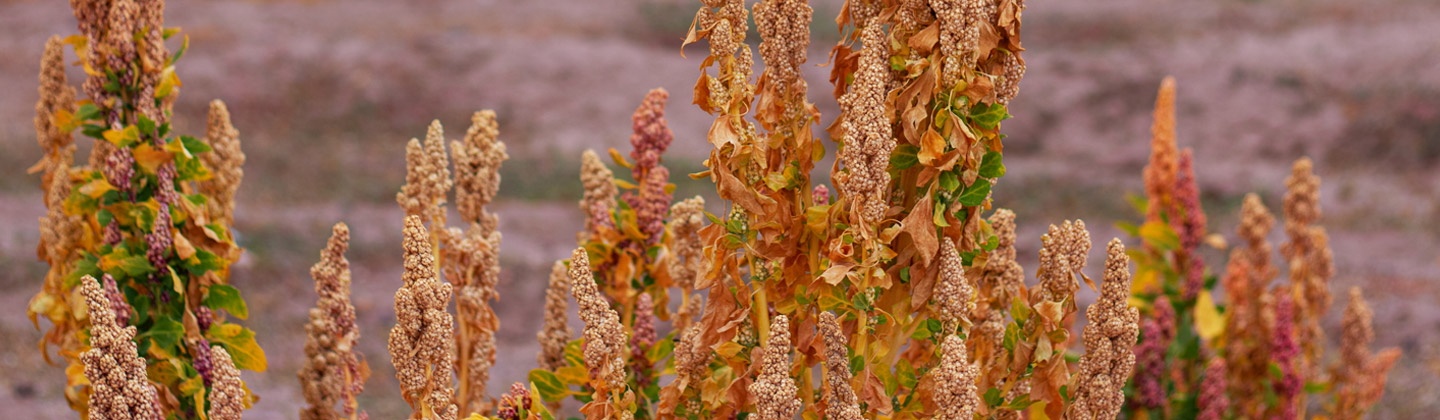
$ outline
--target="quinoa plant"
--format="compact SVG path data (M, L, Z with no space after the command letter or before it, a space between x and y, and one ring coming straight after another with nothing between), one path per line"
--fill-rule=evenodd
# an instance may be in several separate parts
M256 344L254 332L226 319L248 317L248 309L238 290L229 283L230 266L242 253L233 238L234 196L241 180L244 156L224 103L212 101L205 137L196 138L171 131L172 107L181 85L174 66L189 42L172 54L164 44L179 32L163 25L163 0L71 1L81 34L52 39L47 42L40 75L41 86L35 126L45 156L31 170L41 172L47 212L41 223L40 258L50 265L42 290L29 302L28 315L37 323L41 316L52 323L40 344L48 361L50 345L68 362L66 400L84 416L107 417L91 409L114 410L108 396L114 385L99 382L104 373L81 367L87 349L98 347L94 319L86 313L81 287L101 279L107 291L117 328L134 328L127 338L144 362L144 378L128 387L155 387L159 411L137 413L138 418L206 418L234 418L255 399L244 387L235 368L260 372L266 369L265 352ZM65 46L71 46L86 77L81 86L86 98L82 100L64 78ZM74 163L76 130L95 141L87 164Z

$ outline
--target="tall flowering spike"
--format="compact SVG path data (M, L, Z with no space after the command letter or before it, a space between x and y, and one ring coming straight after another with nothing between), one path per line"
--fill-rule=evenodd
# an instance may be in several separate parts
M42 189L48 190L53 177L53 167L60 164L69 165L73 164L73 155L75 151L73 135L57 123L57 116L66 113L72 114L77 110L75 89L67 84L65 73L64 44L59 36L52 36L46 43L41 62L41 69L39 75L39 99L35 107L34 125L38 142L45 154L40 162L29 171L44 170L46 174L42 181Z
M591 385L598 395L607 395L612 391L620 391L625 389L623 350L625 334L620 323L618 315L597 289L587 254L584 248L578 248L573 253L570 261L569 274L572 294L579 304L580 317L585 325L583 330L585 366L592 372Z
M848 344L835 315L831 311L820 312L818 328L825 344L825 377L826 418L837 420L862 420L863 416L858 404L858 398L851 384L852 374L849 367Z
M85 351L80 358L84 366L84 373L90 384L89 417L96 419L129 419L160 420L162 416L159 409L157 391L147 380L146 363L138 355L134 338L136 331L134 327L119 327L108 296L100 285L93 277L85 275L80 282L91 324L90 337L91 349Z
M242 167L247 157L241 149L238 130L232 124L230 114L225 104L217 99L210 103L206 133L206 142L213 150L209 153L200 154L201 161L212 171L213 175L211 179L198 182L199 190L212 199L207 205L212 218L225 225L233 224L235 194L241 183L244 173Z
M942 420L972 420L980 402L976 385L979 373L977 368L971 363L964 341L957 335L952 334L946 337L941 349L942 353L940 364L935 370L935 386L934 403L937 408L934 419Z
M761 355L759 376L749 386L750 396L755 399L756 413L761 420L790 420L798 412L802 404L797 394L798 389L794 380L790 375L790 354L792 347L788 319L785 315L776 315L770 326L770 335Z
M112 310L116 318L116 324L120 326L124 326L129 324L132 309L119 289L117 283L110 274L107 273L102 275L103 288L108 299Z
M234 364L231 356L222 346L215 346L210 349L215 369L213 385L208 399L210 404L207 418L215 420L240 420L242 412L245 406L246 391L240 377L240 373Z
M1132 350L1138 338L1139 311L1127 304L1131 289L1130 260L1122 243L1117 239L1112 239L1107 247L1106 267L1100 298L1085 310L1089 323L1084 327L1084 343L1086 350L1079 363L1079 371L1070 388L1075 400L1069 411L1078 419L1115 419L1124 404L1123 386L1133 371L1137 359Z
M657 334L655 327L655 320L654 302L649 293L642 293L637 300L634 317L631 337L629 343L629 347L631 354L632 365L638 385L642 388L649 386L652 382L651 374L653 369L653 361L646 360L646 355L650 347L656 342Z
M614 182L613 172L605 165L594 151L588 149L582 153L581 182L584 189L584 195L579 204L582 211L587 215L585 232L582 232L580 242L584 242L590 233L596 232L601 225L612 225L609 218L609 213L618 194L618 190Z
M1300 405L1303 389L1303 378L1298 365L1301 351L1297 342L1295 327L1295 310L1290 291L1287 287L1273 289L1274 307L1274 326L1271 347L1271 362L1278 366L1282 376L1273 385L1275 394L1279 397L1278 410L1272 418L1283 420L1294 420L1302 418Z
M565 265L562 261L556 261L552 267L545 298L545 312L543 330L537 335L542 350L538 356L538 363L541 368L553 371L564 366L564 348L574 333L567 324L568 291L570 287Z
M852 211L866 220L877 221L883 217L888 205L890 178L888 168L891 151L896 145L888 118L885 114L885 99L891 75L888 62L889 50L881 24L871 23L862 28L861 39L864 46L853 86L839 101L846 118L843 122L844 140L838 157L847 170L837 176L840 189L852 202Z
M1177 165L1177 154L1174 107L1175 93L1175 82L1173 77L1167 77L1162 81L1156 100L1152 130L1151 153L1148 163L1144 171L1144 177L1148 202L1147 221L1161 221L1163 217L1174 217L1166 213L1171 207L1171 192L1175 185Z
M1139 406L1150 408L1159 408L1165 405L1168 398L1162 382L1168 373L1165 357L1174 338L1176 329L1176 317L1173 307L1167 298L1162 295L1153 304L1153 318L1144 320L1141 325L1144 339L1135 349L1137 361L1141 369L1135 376L1136 402Z
M1076 276L1080 274L1086 263L1091 246L1090 236L1082 219L1073 221L1066 221L1060 226L1051 225L1047 233L1042 236L1042 247L1039 258L1040 298L1057 302L1073 296L1078 290L1079 286Z
M672 142L674 137L665 119L665 108L669 95L664 88L657 88L650 91L632 116L633 132L630 139L632 147L631 158L635 160L634 167L634 179L641 182L647 171L658 166L662 155Z
M419 215L424 217L432 229L442 229L444 218L444 205L447 195L453 184L450 174L448 158L446 153L443 134L443 129L437 119L429 126L423 146L418 139L412 139L406 146L406 164L407 168L406 183L397 194L397 201L405 211L406 215Z
M454 156L455 170L455 199L457 208L464 221L481 224L490 230L495 230L495 217L484 209L497 195L501 180L499 172L501 166L508 157L505 143L498 140L499 130L495 112L491 110L483 110L472 114L472 124L469 128L463 142L457 141L451 142L451 150Z
M1185 260L1185 273L1184 294L1187 299L1195 298L1204 285L1203 273L1204 269L1204 262L1198 250L1205 234L1207 218L1202 208L1193 166L1193 151L1187 147L1181 152L1178 164L1176 185L1173 191L1175 204L1182 212L1177 219L1172 221L1180 238L1181 247Z
M936 17L940 24L940 44L943 61L941 73L942 85L953 86L962 81L962 77L964 69L973 69L976 63L981 19L981 0L930 0L930 6L935 12Z
M1374 333L1371 323L1373 313L1364 299L1360 288L1352 287L1349 291L1349 299L1342 318L1342 345L1339 368L1336 376L1337 381L1344 382L1353 381L1363 375L1364 371L1372 356L1371 351L1369 347L1374 338Z
M1214 358L1207 365L1204 378L1201 383L1198 399L1198 411L1197 420L1221 420L1225 418L1230 405L1230 401L1227 395L1226 367L1223 358Z
M1287 191L1283 199L1284 228L1289 240L1281 246L1281 254L1285 256L1289 269L1290 283L1294 285L1298 312L1298 338L1305 351L1305 371L1317 370L1319 362L1323 356L1324 333L1320 322L1332 303L1333 298L1329 290L1329 278L1333 275L1332 252L1328 245L1328 236L1323 227L1315 225L1321 214L1319 199L1320 178L1313 173L1313 165L1309 158L1301 158L1294 163L1291 174L1286 180Z
M704 209L705 202L702 196L696 196L672 205L670 211L671 220L670 224L671 234L674 239L671 249L677 261L670 264L670 274L676 285L686 293L692 292L702 262L701 255L704 245L698 235L706 220Z
M1010 53L1003 56L1002 63L1005 69L1000 83L996 87L997 102L1003 104L1007 104L1015 98L1018 94L1019 88L1019 84L1025 73L1027 68L1023 59L1018 53Z
M663 166L657 166L646 171L645 176L640 186L641 190L633 205L636 211L637 222L641 232L647 236L648 244L652 245L659 242L664 232L664 218L669 208L672 198L672 193L667 191L669 170Z
M1276 269L1270 263L1272 247L1266 238L1274 226L1274 217L1264 205L1259 196L1252 193L1245 196L1242 206L1241 221L1237 231L1245 245L1244 254L1248 261L1255 280L1251 285L1252 291L1262 290L1275 275Z
M703 332L699 326L691 326L680 335L681 339L677 341L674 353L674 362L677 377L675 381L696 382L700 380L699 376L709 362L710 356L710 350L699 344Z
M70 180L72 168L64 164L53 167L52 174L55 178L44 193L46 209L45 216L40 219L41 240L38 248L39 256L53 267L64 267L77 255L85 235L85 221L81 216L68 214L65 210L64 202L74 189L74 183ZM58 288L62 276L56 275L51 283Z
M771 81L785 91L796 88L803 89L804 82L800 77L800 67L806 60L813 9L806 0L767 0L756 3L754 7L754 18L758 32L762 39L759 50L766 67L765 71Z
M457 409L451 402L452 367L456 356L452 353L454 321L446 309L453 292L450 284L440 281L427 231L419 215L410 215L405 218L404 239L404 272L402 277L404 284L395 294L396 323L390 333L388 347L404 397L414 411L412 418L435 418L443 420L455 420Z
M350 300L351 275L348 261L344 255L349 245L350 231L345 223L337 223L327 244L320 254L320 260L310 270L318 297L316 307L310 310L309 321L305 328L307 337L304 348L306 359L298 375L308 407L301 410L302 420L337 419L342 411L347 418L358 410L356 396L364 389L365 371L354 348L358 345L359 332L356 326L356 312Z
M939 283L936 292L936 298L939 307L940 319L947 333L953 332L959 327L970 323L969 315L975 308L974 296L975 292L970 280L966 278L961 258L953 241L949 239L943 239L939 262L940 266Z

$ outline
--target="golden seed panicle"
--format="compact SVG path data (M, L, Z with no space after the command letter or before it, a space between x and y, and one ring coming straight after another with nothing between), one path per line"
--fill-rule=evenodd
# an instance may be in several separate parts
M935 377L935 388L934 401L937 411L934 418L942 420L971 420L980 402L975 383L979 375L979 371L970 361L970 356L964 341L956 334L946 336L941 349L942 357L939 365L932 373Z
M862 420L863 416L858 404L858 398L851 384L852 376L849 366L848 349L848 342L842 331L836 316L831 312L820 312L818 328L825 344L825 357L824 361L825 371L825 397L827 401L825 416L832 420Z
M210 102L206 135L206 143L212 148L211 152L200 155L201 161L214 173L211 179L198 182L199 190L211 199L207 207L212 218L226 225L232 224L235 204L235 194L241 183L244 173L242 167L246 160L246 156L242 151L238 132L233 125L226 105L218 99Z
M499 131L495 113L491 110L483 110L472 114L472 124L468 130L463 142L457 141L451 142L451 150L454 156L455 170L455 199L457 208L463 219L468 222L481 224L489 230L494 230L496 221L494 214L488 214L484 209L497 195L501 180L499 171L503 162L509 158L505 143L498 140Z
M878 221L888 208L890 178L888 168L891 151L896 145L888 118L885 114L885 98L891 74L888 66L889 48L880 24L868 24L861 30L861 41L864 45L856 72L854 86L839 100L845 119L842 124L846 135L838 157L847 169L837 177L842 191L855 205L852 211L871 221Z
M318 299L316 305L310 312L309 322L305 327L307 337L304 348L306 358L298 376L301 382L303 394L308 406L301 411L301 417L307 420L336 419L342 410L346 417L355 413L358 408L355 397L364 387L365 373L355 349L358 344L359 332L356 326L356 312L350 300L350 264L343 254L348 250L350 233L347 225L338 222L332 230L332 236L321 253L320 261L310 268ZM335 410L337 405L341 407L341 411Z
M391 329L388 346L404 398L415 410L428 406L441 420L455 420L457 408L451 403L452 372L455 357L453 353L453 318L446 310L453 293L451 285L439 279L429 234L418 214L405 217L404 240L404 272L402 278L404 284L395 294L396 325Z
M1127 300L1131 291L1130 261L1121 242L1114 238L1107 246L1106 270L1103 281L1100 299L1086 309L1088 322L1084 329L1085 354L1080 359L1078 374L1073 378L1071 388L1076 400L1070 409L1077 419L1115 419L1124 405L1124 384L1134 370L1135 356L1132 349L1138 339L1139 310L1129 306Z
M562 261L556 261L552 267L545 296L543 329L538 335L541 351L537 358L540 368L554 371L564 365L564 348L574 333L567 324L568 291L570 287L565 265Z
M207 418L217 420L240 420L245 406L246 391L240 377L240 373L233 363L231 355L221 346L212 346L211 353L214 372L214 379L208 399L210 404Z
M101 286L93 277L86 275L80 281L91 326L90 333L90 349L81 354L80 359L84 366L84 374L90 383L89 416L96 419L119 419L158 420L162 418L158 402L158 394L147 378L145 361L139 357L134 339L136 327L119 327L110 300Z
M583 333L585 341L584 354L585 364L592 373L592 385L598 394L605 395L612 391L625 389L623 352L626 348L624 342L626 336L620 323L618 314L611 308L609 302L598 292L585 248L579 248L573 252L568 273L571 284L571 292L579 304L580 317L584 323Z
M1144 177L1148 202L1147 221L1161 221L1163 216L1174 216L1169 214L1171 191L1174 187L1177 174L1178 149L1176 144L1174 106L1175 94L1175 81L1171 76L1163 80L1156 99L1152 129L1151 154L1144 172Z
M785 315L777 315L772 321L770 327L770 336L762 352L760 375L748 387L751 396L755 399L756 413L761 420L791 420L801 407L801 401L797 394L798 388L790 374L790 353L792 349L788 319Z

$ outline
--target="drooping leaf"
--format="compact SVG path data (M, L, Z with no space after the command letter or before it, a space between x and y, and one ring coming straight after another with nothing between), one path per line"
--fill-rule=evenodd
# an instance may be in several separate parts
M228 285L211 285L204 300L204 304L212 309L223 310L240 319L248 319L248 307L237 289Z
M206 334L211 343L223 345L232 356L235 366L240 369L251 370L257 372L264 372L268 366L264 352L255 340L255 332L235 324L226 323L212 327Z

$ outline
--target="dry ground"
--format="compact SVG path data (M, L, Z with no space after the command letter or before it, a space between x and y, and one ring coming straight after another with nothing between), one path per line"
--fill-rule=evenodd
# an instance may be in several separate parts
M172 1L166 17L191 36L192 46L179 68L186 85L177 108L177 129L192 133L202 131L204 106L213 97L228 101L250 156L237 224L247 251L233 279L257 310L251 321L271 359L270 372L245 376L264 399L247 418L293 418L301 403L293 374L298 366L306 308L314 302L307 273L334 221L346 221L354 232L355 301L361 312L362 348L375 371L362 403L377 419L403 416L384 344L400 270L399 211L391 200L403 177L403 143L437 117L457 136L475 108L496 108L514 159L506 168L498 211L502 220L501 359L490 387L501 390L533 366L538 306L550 260L568 255L579 220L575 163L582 148L627 147L631 112L647 89L664 86L674 94L668 117L678 136L668 165L696 169L708 117L688 103L703 45L681 58L678 44L697 2L671 0L429 1ZM1323 202L1340 269L1333 290L1362 285L1375 308L1378 344L1406 349L1375 419L1422 418L1440 416L1440 308L1440 198L1440 14L1440 5L1426 0L1088 1L1031 0L1025 23L1029 70L1007 126L1009 175L996 191L997 202L1021 214L1022 255L1033 255L1042 227L1065 218L1085 218L1100 239L1116 235L1109 222L1132 218L1123 194L1139 190L1154 89L1167 73L1179 79L1180 142L1193 149L1213 228L1232 238L1239 195L1256 190L1276 209L1289 160L1314 155L1324 181ZM36 178L22 173L39 155L31 128L38 57L46 36L76 32L64 2L0 1L0 141L0 262L0 306L11 308L0 320L0 400L15 418L74 418L61 398L61 370L45 366L33 346L40 335L21 314L45 267L34 260L35 220L42 213ZM839 0L815 0L817 36L811 62L823 63ZM828 67L805 70L827 123L836 111L824 80ZM706 185L681 179L682 195L706 191ZM1338 308L1328 322L1337 332Z

